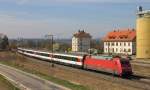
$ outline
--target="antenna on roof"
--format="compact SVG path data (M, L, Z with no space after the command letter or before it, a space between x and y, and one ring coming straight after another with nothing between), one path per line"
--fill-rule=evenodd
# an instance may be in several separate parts
M77 31L80 32L80 29Z
M84 33L84 28L83 31Z
M138 14L137 12L138 17L142 17L144 15L143 12L142 14L143 10L142 6L139 6L138 9Z
M139 6L138 9L139 12L143 11L143 10L142 6Z

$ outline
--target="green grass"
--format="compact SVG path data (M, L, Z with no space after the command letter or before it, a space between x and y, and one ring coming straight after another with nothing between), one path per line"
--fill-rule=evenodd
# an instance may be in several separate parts
M6 79L5 78L4 76L0 75L0 87L5 87L6 89L11 90L21 90L19 89L13 85ZM3 86L1 86L1 85L2 85Z
M56 77L49 76L38 72L35 72L36 74L37 75L44 78L45 79L49 80L60 85L62 85L69 88L73 90L87 90L89 89L81 85L77 85L68 81L56 78Z
M21 65L10 62L6 61L7 62L3 61L0 61L0 63L10 66L11 66L18 69L22 70L26 72L31 73L45 79L51 81L55 83L63 86L69 88L73 90L89 90L87 87L80 85L75 84L66 80L64 80L54 77L53 76L44 74L38 71L33 70L29 69L23 67L25 66L19 66Z

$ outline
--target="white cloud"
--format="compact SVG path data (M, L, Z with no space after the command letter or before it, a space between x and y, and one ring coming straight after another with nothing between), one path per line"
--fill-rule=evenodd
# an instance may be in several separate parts
M80 28L85 30L95 37L100 37L101 33L100 33L101 31L99 30L110 30L113 28L108 26L109 25L101 24L97 23L97 24L90 23L86 23L75 21L73 21L73 22L66 19L58 18L48 18L44 20L40 20L26 19L20 19L15 16L16 15L8 14L4 14L0 13L0 33L4 33L4 34L8 35L9 38L16 38L20 37L27 38L44 38L44 35L48 33L51 33L55 35L55 38L71 38L73 33L77 32ZM103 35L105 33L104 31Z
M0 33L4 33L4 34L8 35L9 38L26 37L24 38L36 38L38 37L43 38L45 34L49 33L53 33L55 35L66 38L67 36L67 38L72 36L73 31L72 27L76 27L68 21L63 19L53 18L48 19L44 20L40 20L24 19L20 19L15 16L16 15L8 14L1 14L0 12Z
M80 27L82 25L81 29L82 28L88 27L85 29L88 29L88 33L89 32L94 34L92 35L99 36L100 33L97 32L100 30L110 30L114 27L112 26L104 25L99 23L94 25L94 24L91 23L89 24L83 22L83 23L79 21L78 22L71 20L73 21L67 21L67 19L63 20L62 18L56 18L52 17L46 20L35 20L31 19L31 21L28 17L28 19L21 18L23 19L19 19L21 15L21 17L28 16L30 17L30 13L22 12L16 12L10 13L11 11L8 13L0 12L0 33L4 33L8 35L8 36L12 38L17 37L43 37L41 36L47 33L53 33L58 35L59 34L63 35L63 37L71 37L73 32L77 31ZM125 0L127 1L119 0L0 0L0 2L9 2L16 3L20 5L32 3L40 4L49 3L55 2L53 3L62 2L75 3L82 2L80 3L87 2L133 2L138 1L136 0ZM147 2L150 0L142 0ZM138 0L139 1L141 0ZM31 16L32 18L32 15ZM91 30L93 31L90 31Z
M0 29L1 27L0 32L3 33L4 33L10 37L14 38L15 36L15 38L18 37L35 37L39 36L40 38L40 35L44 34L44 31L47 30L46 31L50 28L48 22L39 20L28 20L15 18L17 17L14 15L4 14L0 14ZM42 29L46 29L45 30L44 30Z

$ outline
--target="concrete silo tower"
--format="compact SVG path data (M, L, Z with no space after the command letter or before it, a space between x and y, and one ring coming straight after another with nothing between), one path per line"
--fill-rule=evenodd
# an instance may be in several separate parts
M140 58L146 58L144 59L150 58L150 10L147 10L143 11L141 6L140 6L137 14L136 29L137 27L136 35L137 33L136 39L137 37L136 41L137 39L137 46L136 44L137 48L136 46L137 54L136 52L137 56L135 57Z

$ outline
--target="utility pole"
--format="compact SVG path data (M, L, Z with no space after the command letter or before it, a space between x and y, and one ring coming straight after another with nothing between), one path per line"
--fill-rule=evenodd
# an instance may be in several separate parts
M50 40L52 45L51 48L51 53L52 53L51 57L52 67L56 66L54 65L53 56L54 51L53 48L54 39L54 35L50 34L46 35L45 34L45 38L52 39Z

